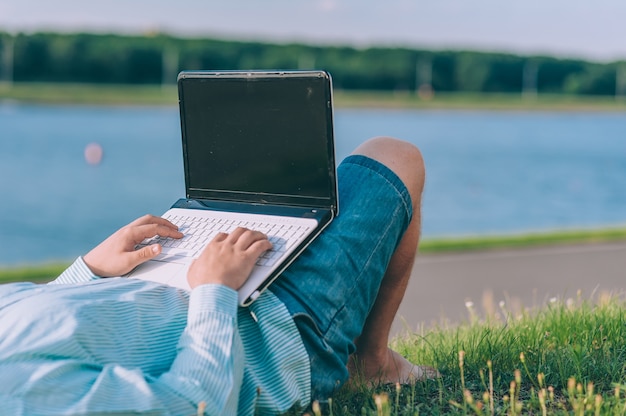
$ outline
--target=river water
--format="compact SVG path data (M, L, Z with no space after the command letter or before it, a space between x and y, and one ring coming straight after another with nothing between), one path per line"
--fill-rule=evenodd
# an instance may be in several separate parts
M426 161L427 179L423 204L423 233L425 238L617 226L626 226L626 114L591 112L523 112L336 109L335 114L336 151L339 160L367 138L378 135L393 135L419 145ZM184 193L184 185L178 111L176 107L120 107L27 105L4 102L0 107L0 265L12 265L53 260L68 261L85 252L119 227L145 213L160 214ZM94 166L86 162L84 152L89 143L97 143L103 151L102 162Z

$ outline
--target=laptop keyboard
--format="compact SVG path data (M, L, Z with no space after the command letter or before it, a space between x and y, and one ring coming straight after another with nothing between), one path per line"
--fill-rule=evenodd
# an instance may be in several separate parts
M214 218L205 216L166 215L165 218L179 227L179 231L185 235L182 239L176 239L157 236L145 240L136 246L137 249L151 244L158 243L162 245L162 255L173 255L197 258L208 243L220 232L229 233L239 227L243 227L262 232L267 235L273 247L260 256L256 264L262 266L271 266L301 237L308 231L309 227L296 224L288 219L278 217L274 220L271 216L260 216L250 221L235 219L219 216Z

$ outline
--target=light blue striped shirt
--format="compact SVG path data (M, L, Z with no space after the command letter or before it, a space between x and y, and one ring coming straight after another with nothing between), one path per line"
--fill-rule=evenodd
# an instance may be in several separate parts
M137 279L95 277L80 258L51 284L13 283L0 286L0 415L130 413L196 415L199 403L204 403L206 415L278 414L297 404L305 407L310 400L310 369L308 356L294 323L283 303L268 290L248 308L238 308L236 291L220 285L201 285L190 292Z

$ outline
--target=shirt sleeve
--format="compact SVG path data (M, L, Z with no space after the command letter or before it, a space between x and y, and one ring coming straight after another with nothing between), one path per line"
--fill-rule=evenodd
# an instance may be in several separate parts
M127 368L111 363L103 365L56 357L31 356L25 361L0 362L0 379L7 381L0 390L0 401L13 410L10 414L99 414L110 413L129 414L142 413L169 415L190 414L203 414L198 410L202 408L207 415L237 414L237 410L240 388L243 378L243 348L237 329L237 292L227 287L219 285L202 285L191 291L187 325L178 342L177 354L169 370L157 377L148 375L136 368Z
M178 347L179 352L172 365L169 372L165 373L155 384L156 391L171 391L181 395L187 400L205 407L206 414L213 415L237 414L237 407L244 369L244 351L237 329L237 292L223 285L203 285L196 288L191 292L187 326L180 339Z
M84 261L82 257L78 257L65 271L54 280L47 284L71 284L84 282L101 279L100 277L94 275Z

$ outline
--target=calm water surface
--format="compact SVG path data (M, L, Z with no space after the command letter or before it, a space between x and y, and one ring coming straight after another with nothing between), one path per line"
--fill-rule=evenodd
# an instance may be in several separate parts
M337 154L340 159L362 141L375 135L393 135L415 143L421 148L427 165L427 181L423 204L423 233L425 237L507 233L558 229L626 225L626 114L570 113L369 110L337 109L335 130ZM176 108L145 108L18 105L0 102L0 265L52 260L69 260L85 252L122 225L147 212L161 214L174 201L184 195L184 186L178 114ZM91 142L99 143L105 152L102 163L94 167L85 162L84 149Z

